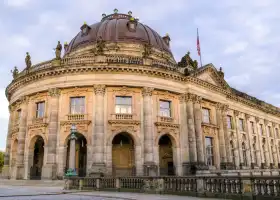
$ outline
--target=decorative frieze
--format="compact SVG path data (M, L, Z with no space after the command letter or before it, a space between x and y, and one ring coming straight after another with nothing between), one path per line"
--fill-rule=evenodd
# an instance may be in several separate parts
M145 96L152 96L154 89L155 88L147 87L143 87L142 90L142 95Z
M96 95L100 94L98 95L104 95L105 94L106 86L101 84L97 84L99 85L94 85L94 91Z
M50 88L48 91L48 95L52 97L59 97L61 93L61 90L57 88Z

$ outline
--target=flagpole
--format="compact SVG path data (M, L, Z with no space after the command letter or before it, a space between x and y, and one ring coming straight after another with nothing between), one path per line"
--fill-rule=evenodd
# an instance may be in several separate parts
M198 54L200 58L200 63L202 68L202 59L200 45L199 35L198 28L197 29L197 48Z

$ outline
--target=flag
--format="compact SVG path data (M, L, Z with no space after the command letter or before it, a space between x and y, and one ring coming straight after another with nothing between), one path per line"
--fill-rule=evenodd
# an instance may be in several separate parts
M199 56L201 56L200 47L200 43L199 39L198 28L197 29L197 51Z

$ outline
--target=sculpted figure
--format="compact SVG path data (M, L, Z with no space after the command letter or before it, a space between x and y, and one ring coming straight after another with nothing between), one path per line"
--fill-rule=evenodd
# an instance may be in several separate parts
M61 46L60 41L58 41L58 43L55 49L56 59L58 60L62 59L61 58L62 44Z
M98 40L96 46L96 54L101 55L104 53L105 46L105 42L103 40L101 36L98 38Z
M16 66L15 65L14 70L11 70L12 75L13 73L13 78L15 79L18 75L19 72Z
M142 54L144 58L146 58L151 54L152 50L151 46L147 44L145 44L144 47L144 52Z
M30 57L29 52L27 52L26 55L25 61L26 65L26 69L29 70L30 69L32 64L31 61L31 55Z

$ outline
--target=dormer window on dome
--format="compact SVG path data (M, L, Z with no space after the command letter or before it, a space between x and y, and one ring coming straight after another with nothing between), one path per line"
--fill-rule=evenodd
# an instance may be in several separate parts
M164 42L168 45L168 48L170 46L170 42L171 40L169 36L169 34L166 34L163 38Z
M132 12L130 11L128 12L129 18L129 22L128 20L127 26L129 30L130 31L135 32L136 30L136 28L138 24L138 19L137 19L133 17L132 16Z
M82 32L82 36L84 36L88 35L89 32L91 28L90 29L90 25L89 27L85 21L84 24L80 27L82 28L80 28Z

